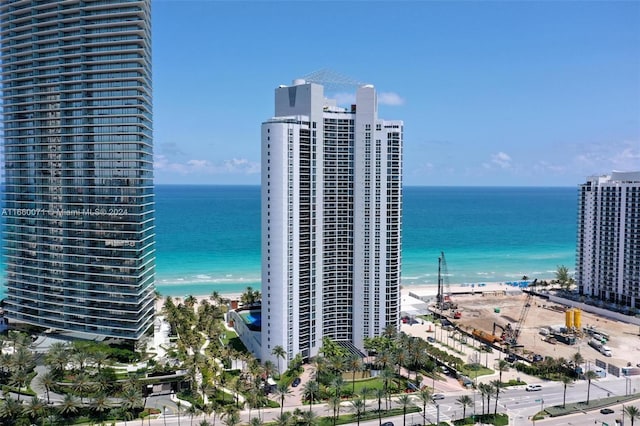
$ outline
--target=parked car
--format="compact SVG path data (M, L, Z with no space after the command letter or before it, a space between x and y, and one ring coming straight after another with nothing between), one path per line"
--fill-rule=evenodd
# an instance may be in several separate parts
M292 387L296 387L301 384L301 379L298 377L297 377L293 380L292 385Z
M543 360L544 359L542 355L536 354L534 354L532 360L534 362L539 362Z
M529 392L530 391L540 391L542 390L542 386L538 384L529 384L531 385L527 385L525 390Z
M428 342L433 343L435 342L435 338L434 338L430 336L428 336L427 339Z
M385 422L380 426L394 426L394 423L392 422Z
M432 400L441 400L445 398L445 395L441 393L436 393L432 395Z
M516 361L517 359L517 357L513 354L510 353L505 359L506 359L506 361L511 363Z
M605 415L614 413L614 410L609 408L604 408L600 410L600 413Z

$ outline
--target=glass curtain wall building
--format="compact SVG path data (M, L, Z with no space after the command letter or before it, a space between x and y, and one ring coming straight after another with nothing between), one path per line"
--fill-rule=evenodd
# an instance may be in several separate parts
M10 320L54 329L137 340L153 324L155 254L152 134L150 0L129 1L125 0L4 0L0 7L0 22L4 140L4 181L3 241L7 274L5 314Z

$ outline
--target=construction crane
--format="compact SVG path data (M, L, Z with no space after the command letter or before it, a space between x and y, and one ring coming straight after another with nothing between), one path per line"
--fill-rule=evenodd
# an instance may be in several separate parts
M448 276L447 264L444 253L442 251L438 261L438 285L437 304L441 311L450 309L455 310L458 306L451 300L451 289ZM459 318L461 314L456 312L453 317Z
M528 290L524 305L521 311L518 321L515 326L509 343L513 346L517 345L517 341L521 330L526 320L531 304L533 296L533 292ZM532 285L535 286L537 282L537 279L535 279Z

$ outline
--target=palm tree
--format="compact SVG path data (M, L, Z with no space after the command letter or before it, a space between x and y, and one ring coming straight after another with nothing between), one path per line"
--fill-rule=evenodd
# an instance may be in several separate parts
M359 397L354 399L351 402L351 407L352 407L356 417L358 426L360 425L360 421L363 415L365 410L365 406L364 402L362 398Z
M634 406L629 405L623 408L623 413L629 416L629 417L631 421L631 426L635 425L634 424L635 419L636 419L640 418L640 410Z
M562 375L561 377L561 381L563 385L563 408L567 407L566 406L566 393L568 385L569 385L574 382L573 378L567 375Z
M294 423L294 420L291 413L289 412L285 412L287 413L283 413L275 419L275 425L278 426L288 426Z
M187 407L186 412L190 417L190 425L193 426L193 418L200 413L200 410L193 404L192 404Z
M463 414L462 419L466 419L466 408L469 407L473 406L473 401L471 397L467 395L462 395L455 401L462 406L463 410Z
M59 412L63 417L68 418L77 413L80 405L78 401L74 396L70 394L66 394L61 404L58 408Z
M423 415L423 424L426 424L426 405L432 402L432 391L429 389L425 387L418 392L417 395L419 399L422 403L423 405L422 409Z
M331 396L330 396L327 402L329 407L333 412L333 425L335 426L339 415L339 411L341 400L337 395L333 395Z
M23 408L21 403L15 399L8 395L0 405L0 419L4 419L3 420L2 424L12 425L18 417L22 412Z
M381 406L382 402L382 398L386 398L386 393L384 389L376 388L374 392L374 395L378 402L378 413L379 425L383 424L382 423L382 411Z
M252 417L249 422L249 426L263 426L264 423L263 422L259 417Z
M498 415L497 414L497 408L499 397L500 390L502 386L501 382L499 381L493 381L492 384L495 390L495 399L494 412L494 416Z
M72 387L74 391L80 395L80 402L82 405L84 394L87 393L91 389L92 385L88 376L84 371L82 371L76 375L73 381Z
M499 371L499 382L502 383L502 373L509 370L509 364L506 360L502 359L500 359L497 366L497 370Z
M309 400L309 411L312 411L313 402L315 397L319 391L319 383L315 380L311 380L306 382L303 386L303 397Z
M563 265L557 267L556 274L556 280L563 290L568 290L570 286L575 282L571 276L570 278L569 272L567 267Z
M486 396L487 402L487 415L490 411L490 399L493 392L493 386L489 383L479 383L478 388L481 394L482 403L483 407L483 416L485 413L485 402L484 400Z
M598 376L596 372L592 370L590 370L584 373L584 377L588 382L588 387L586 404L588 405L589 404L590 396L590 388L592 380L597 380Z
M315 412L311 411L306 411L302 413L301 418L301 424L304 426L316 426L319 424L320 420L318 416ZM253 426L255 425L250 425Z
M349 368L352 372L352 394L355 394L355 377L357 372L362 371L362 360L359 356L354 354L348 359L347 363Z
M181 413L182 409L182 404L180 400L178 400L177 402L176 400L176 405L178 417L178 426L180 426Z
M406 416L407 410L409 406L413 405L412 401L409 395L407 394L403 394L398 398L398 402L402 405L403 413L403 426L406 426Z
M286 355L286 353L284 349L281 345L276 345L273 349L271 353L272 355L276 356L277 360L277 364L278 376L280 377L281 374L280 369L280 358L285 359Z
M367 397L373 393L374 389L364 386L360 389L360 396L362 397L364 405L363 410L363 417L366 412L366 409Z
M45 420L43 415L47 408L45 403L35 395L24 407L24 413L34 422L38 420Z
M65 343L57 342L51 345L45 357L45 364L52 367L59 372L64 371L66 365L69 361L70 357L69 349L69 345Z
M121 407L127 412L135 411L138 408L143 405L142 395L141 395L140 391L132 387L125 387L125 388L121 395ZM177 404L180 402L178 400Z
M96 395L91 403L91 409L97 413L99 419L102 419L104 412L110 408L109 400L107 395L103 393L99 393L101 394Z
M282 383L281 383L276 386L275 394L279 397L280 401L281 411L280 415L282 416L284 407L284 403L285 397L291 394L291 392L286 384Z
M227 426L236 426L241 423L240 422L240 418L239 414L237 410L234 406L228 406L233 408L233 410L225 412L223 423Z
M574 365L574 369L581 365L583 362L584 364L584 358L581 354L580 352L576 352L571 358L572 361Z
M26 384L29 379L29 373L25 370L19 369L14 371L11 375L10 379L9 384L16 387L18 396L18 403L20 400L21 390Z
M93 353L92 356L93 361L96 366L98 375L102 371L102 367L106 365L109 361L109 356L106 352L98 351L100 352Z
M390 392L389 385L389 381L393 378L394 374L394 372L389 368L385 368L385 369L381 371L379 376L380 378L383 382L383 388L385 395L385 409L388 409L388 399Z
M341 398L342 392L342 387L344 384L344 380L341 375L336 375L331 381L331 386L334 390L334 395L338 397L339 398Z
M263 365L263 369L264 373L267 378L273 375L273 371L275 370L276 366L272 361L268 360L266 361L265 361Z

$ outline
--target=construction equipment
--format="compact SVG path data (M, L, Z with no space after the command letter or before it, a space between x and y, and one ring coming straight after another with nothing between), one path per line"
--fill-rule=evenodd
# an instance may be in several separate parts
M510 323L505 326L503 326L499 324L494 322L493 327L493 335L496 335L496 328L498 328L503 331L500 335L500 338L504 341L509 342L512 340L514 331Z
M495 334L490 334L478 329L474 329L472 332L472 336L477 339L483 342L491 344L498 343L499 343L503 340L498 336L493 335Z
M458 305L451 300L451 290L448 276L448 272L444 252L442 252L438 260L438 282L437 305L441 311L448 310L454 310L458 308ZM445 290L445 285L446 287L446 293Z
M532 301L533 297L533 292L528 290L526 299L518 320L514 328L512 335L507 342L513 346L517 344L517 340L519 336L521 330L526 320ZM535 278L531 286L535 286L537 282Z

